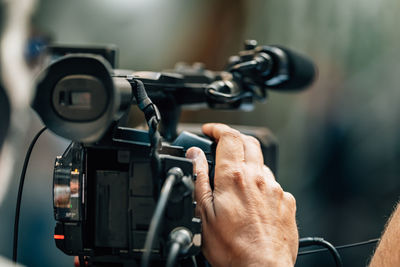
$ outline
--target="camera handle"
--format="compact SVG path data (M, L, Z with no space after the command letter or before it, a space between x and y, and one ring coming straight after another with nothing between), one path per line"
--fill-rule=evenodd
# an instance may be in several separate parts
M164 140L170 141L174 140L177 136L177 129L180 117L181 111L181 105L177 104L175 99L171 97L166 98L162 103L158 103L157 105L162 115L162 119L160 123L160 129L159 127L160 134L166 139Z
M153 189L155 193L159 191L157 180L161 173L161 161L158 152L162 145L160 133L158 131L158 125L161 120L161 116L157 107L151 100L148 96L144 85L142 81L134 79L131 84L134 97L136 98L136 102L138 106L143 112L147 123L149 128L149 136L151 147L150 155L151 161L151 165L153 181L154 188Z

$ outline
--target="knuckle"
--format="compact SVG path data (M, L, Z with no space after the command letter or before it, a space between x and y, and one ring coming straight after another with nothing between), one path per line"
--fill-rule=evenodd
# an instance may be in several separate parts
M260 143L258 139L252 136L246 135L245 134L245 138L246 142L248 142L257 146L260 147Z
M236 168L232 170L231 169L230 176L231 180L237 185L239 186L243 186L245 183L244 175L243 170L239 169L240 168Z
M284 193L283 189L282 188L279 183L275 182L274 182L270 185L270 189L273 195L281 197L283 197Z
M223 180L226 181L230 181L234 184L238 185L239 186L244 186L245 184L245 174L244 170L240 164L234 164L226 162L227 163L221 163L217 166L215 171L217 176Z
M258 188L259 189L262 191L264 191L266 190L268 186L267 184L267 180L265 176L265 173L261 170L263 169L257 169L259 170L254 170L254 171L249 173L249 177L253 180Z
M239 185L244 184L244 174L243 169L237 166L228 164L224 164L220 170L219 168L219 175L232 182Z
M290 193L288 192L284 192L284 197L287 202L288 202L291 207L292 208L296 208L296 200L294 196Z
M256 186L260 189L258 190L265 191L266 187L267 187L265 177L261 175L257 175L255 179Z

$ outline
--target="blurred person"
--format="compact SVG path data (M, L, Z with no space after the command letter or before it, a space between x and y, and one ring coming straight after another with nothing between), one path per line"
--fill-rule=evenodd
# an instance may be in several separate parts
M0 80L0 112L1 116L0 121L0 148L1 148L5 138L8 131L10 116L10 106L8 98L3 87L1 83L1 78Z
M0 46L0 75L2 83L4 87L3 96L9 104L9 109L8 116L3 120L9 120L9 125L7 131L3 133L3 144L0 151L0 206L5 196L10 182L14 174L13 171L15 163L19 158L22 144L31 120L30 104L33 94L33 83L32 85L33 74L27 65L24 57L28 34L30 20L35 8L36 0L23 0L13 1L4 1L4 7L5 17Z
M387 224L386 229L372 258L369 266L372 267L395 266L400 266L400 213L400 205L397 206Z
M30 122L30 103L33 93L31 80L33 76L25 61L24 57L30 19L35 7L36 0L10 0L0 2L1 21L0 40L0 122L1 129L0 132L0 207L3 203L3 201L9 189L10 182L15 175L14 170L20 171L15 166L20 159L22 147ZM1 266L18 266L3 258L0 255L0 262Z

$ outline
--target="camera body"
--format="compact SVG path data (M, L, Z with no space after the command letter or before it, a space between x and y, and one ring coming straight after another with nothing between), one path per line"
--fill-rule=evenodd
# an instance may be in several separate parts
M179 167L185 175L180 183L175 185L166 209L162 227L160 231L160 237L153 250L153 257L160 259L165 257L169 233L179 227L186 227L193 235L193 245L187 250L187 255L195 255L199 253L201 242L201 223L194 213L195 204L192 192L194 184L192 178L192 162L184 158L185 149L196 142L206 149L211 163L213 156L213 143L209 140L195 137L188 133L182 133L177 139L181 146L165 145L160 150L163 174L159 179L153 179L151 170L150 147L146 132L127 128L116 128L112 138L106 137L94 145L88 145L72 142L64 154L56 159L54 171L54 212L57 222L55 230L56 246L67 254L91 256L98 261L102 259L108 262L113 262L139 260L143 251L146 236L155 207L159 188L163 184L166 173L170 168Z
M181 106L207 106L212 108L239 109L250 106L254 98L263 100L266 96L266 89L288 84L289 90L294 86L289 77L300 77L300 88L309 84L314 73L311 62L304 65L313 71L304 76L293 71L295 66L304 63L304 58L292 61L294 53L275 47L248 45L240 56L232 57L227 71L216 72L189 66L180 66L167 72L137 72L113 69L116 52L109 49L72 48L68 55L68 48L56 48L64 55L47 67L39 78L36 97L33 106L48 128L59 135L72 140L64 154L55 160L53 185L54 213L56 224L54 237L58 248L67 254L80 256L80 263L84 265L84 256L91 266L137 266L144 252L150 253L150 257L158 264L164 262L175 233L184 229L190 241L180 251L178 258L183 262L193 256L199 255L201 246L201 220L195 216L196 203L193 192L195 180L192 161L185 158L186 150L194 146L201 148L205 153L209 164L210 183L213 189L216 143L201 134L199 125L178 125ZM234 128L259 139L266 164L276 175L277 143L271 132L264 128L242 126ZM159 231L155 234L153 247L146 251L146 242L170 176L176 176L162 214ZM143 112L149 127L148 131L130 128L123 122L131 104L138 105ZM160 113L162 120L159 128Z

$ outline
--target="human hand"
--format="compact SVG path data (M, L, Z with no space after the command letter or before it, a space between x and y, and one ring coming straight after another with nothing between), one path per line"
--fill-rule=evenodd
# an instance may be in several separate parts
M293 266L295 262L298 248L298 233L295 219L296 205L294 197L289 193L283 191L280 185L276 182L273 174L264 164L260 144L255 138L245 135L223 124L205 124L202 128L203 132L217 142L215 174L214 179L214 191L210 186L208 174L208 165L203 151L195 147L190 148L185 155L193 160L194 172L197 176L195 190L195 198L197 202L197 207L196 211L202 220L203 253L212 266Z

